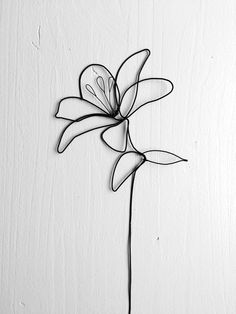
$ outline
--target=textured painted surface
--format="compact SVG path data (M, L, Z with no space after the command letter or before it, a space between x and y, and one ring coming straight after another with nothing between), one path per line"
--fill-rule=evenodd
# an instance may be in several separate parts
M126 249L128 221L128 196L129 182L117 193L109 192L108 185L110 170L117 155L108 150L99 140L99 132L84 136L61 156L54 152L57 136L65 123L53 118L57 102L61 97L78 94L77 79L82 68L91 62L103 63L114 72L123 59L136 50L148 47L152 52L143 76L161 76L172 79L176 88L169 97L140 111L133 120L131 126L136 145L141 149L156 148L167 149L189 159L189 163L159 168L145 164L138 174L134 192L133 241L133 314L234 314L236 310L236 122L236 4L234 0L126 1L65 0L39 1L1 0L0 36L2 44L0 50L0 80L1 95L0 118L0 164L1 168L0 207L0 314L118 314L127 312L127 282ZM146 124L141 128L143 118Z

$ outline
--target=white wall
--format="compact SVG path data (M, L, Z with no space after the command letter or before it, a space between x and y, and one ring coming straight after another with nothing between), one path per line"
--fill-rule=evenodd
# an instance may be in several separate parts
M140 149L157 148L170 150L189 159L189 163L168 167L155 167L145 164L138 174L134 192L133 243L133 314L236 314L236 62L236 2L232 0L181 0L177 1L123 0L57 0L47 1L25 0L1 0L1 51L0 164L1 168L0 247L0 314L127 314L127 280L126 247L128 224L129 181L115 194L108 189L110 170L117 155L105 147L99 139L99 131L83 136L62 155L55 154L56 140L65 123L52 117L61 96L78 95L77 78L83 67L92 62L104 63L114 72L123 59L137 50L148 47L152 52L143 76L161 76L171 79L175 85L175 91L168 97L137 114L131 125L136 144ZM141 129L143 119L147 124Z

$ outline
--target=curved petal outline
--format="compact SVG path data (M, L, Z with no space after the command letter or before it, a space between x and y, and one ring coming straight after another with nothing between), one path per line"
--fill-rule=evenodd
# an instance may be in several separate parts
M116 192L120 187L132 174L133 173L137 171L143 164L146 160L146 156L143 154L139 152L135 151L130 151L128 152L123 153L125 154L120 155L115 163L114 167L112 171L111 180L111 187L113 192ZM126 155L131 153L134 153L140 155L143 159L125 178L120 182L116 188L114 188L114 176L118 165L121 158Z
M106 116L107 115L109 114L101 108L97 106L89 101L83 98L76 96L68 96L63 98L59 101L57 109L55 115L54 113L55 118L60 119L71 121L74 121L78 119L79 118L75 119L71 119L64 117L58 117L57 115L59 112L61 105L62 102L68 99L76 99L81 100L88 103L89 104L97 108L94 110L98 109L98 110L103 112ZM81 118L85 116L88 116L86 115L79 117ZM100 114L95 112L94 112L94 114Z
M86 70L90 67L95 66L100 66L104 68L109 74L111 78L112 78L114 82L114 86L111 88L115 88L114 94L115 96L116 104L117 108L114 108L114 112L112 116L113 116L117 115L119 106L119 103L117 102L119 101L120 101L120 94L119 89L116 83L116 80L112 74L108 69L107 67L101 64L97 63L93 63L88 65L82 70L82 71L79 76L78 83L79 91L81 98L86 100L87 99L83 97L83 93L81 85L81 82L82 76ZM116 94L118 93L119 100L118 101L117 101ZM110 115L108 111L108 116L109 114ZM107 114L107 111L105 111L106 112Z
M119 93L119 100L122 94L122 99L127 89L128 89L133 85L139 81L140 74L147 60L151 54L151 51L147 48L144 49L140 50L132 54L123 61L119 67L116 74L115 78L116 86L117 84L117 80L120 72L125 63L130 59L135 56L142 52L146 51L147 52L147 56L146 56L141 64L141 65L136 75L136 79L134 83L132 85L128 86L124 93L123 94L121 93ZM137 89L135 93L134 101L135 103L138 87ZM118 103L119 104L118 108L119 110L122 101L121 99ZM116 94L115 92L115 96L116 98Z
M101 139L103 142L104 143L111 149L116 152L120 152L118 153L124 152L126 151L128 143L129 129L129 120L127 119L126 118L127 122L127 129L125 135L126 139L125 140L125 145L124 150L118 150L109 145L105 140L104 141L103 135L107 130L113 127L117 126L123 122L125 120L122 120L119 122L115 124L110 126L103 131L102 132L100 135Z
M173 156L178 158L180 160L178 160L174 162L165 163L161 163L149 160L145 155L146 158L146 161L152 163L160 165L170 165L178 163L183 161L185 162L189 161L188 160L181 157L175 154L168 151L162 150L148 150L142 153L144 154L144 155L149 152L157 152L166 153Z
M74 139L84 134L97 129L109 126L114 124L108 124L101 126L92 128L77 135L72 138L67 144L64 148L63 150L59 150L59 149L61 142L63 136L65 132L72 124L77 123L81 121L90 117L97 116L99 116L109 118L107 115L99 114L93 114L85 116L84 116L79 119L73 121L66 126L61 133L58 141L58 145L57 145L56 149L58 153L63 153L68 147ZM115 120L117 119L112 118Z
M160 97L146 102L141 105L133 111L132 110L134 105L137 98L137 92L135 98L132 105L129 110L127 114L126 113L126 117L129 117L134 114L134 113L145 105L149 103L151 103L162 99L170 94L174 90L174 86L173 82L168 79L164 78L159 78L153 77L155 78L149 78L143 79L131 85L126 91L123 96L121 100L121 104L122 106L122 101L124 97L124 96L129 89L136 85L140 84L142 82L150 80L160 80L165 81L171 84L171 90L166 94ZM138 88L137 89L138 91Z

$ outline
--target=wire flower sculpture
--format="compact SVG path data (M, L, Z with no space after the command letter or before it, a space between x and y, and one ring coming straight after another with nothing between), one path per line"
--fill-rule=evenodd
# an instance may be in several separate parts
M84 134L97 129L103 129L100 136L102 141L112 150L121 153L114 165L111 176L111 188L115 193L127 179L131 176L130 199L129 206L128 249L128 314L131 314L132 271L132 249L131 251L132 213L133 193L136 174L139 168L146 162L159 165L170 165L188 160L168 151L160 150L151 150L140 152L134 145L131 138L129 124L129 118L142 107L152 102L162 99L171 93L174 87L170 80L163 78L150 78L140 79L141 72L150 54L150 49L143 49L131 55L126 59L122 63L118 69L115 76L104 66L100 64L92 64L86 67L81 73L79 77L79 85L80 97L74 96L64 98L60 100L55 117L61 119L68 120L69 124L63 130L59 138L57 148L57 153L63 153L71 143L75 139Z

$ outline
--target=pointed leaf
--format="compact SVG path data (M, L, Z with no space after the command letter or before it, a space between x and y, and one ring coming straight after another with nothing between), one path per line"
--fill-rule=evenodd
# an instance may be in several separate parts
M145 158L146 156L147 161L161 165L169 165L184 161L188 161L187 160L182 158L177 155L167 151L159 150L151 150L144 152Z
M112 82L114 82L114 78L110 72L105 66L98 64L91 64L84 69L80 75L79 80L79 88L81 97L94 104L101 109L107 113L112 114L117 110L117 107L115 99L115 84L113 84L113 89L111 86Z
M129 176L141 166L145 161L145 159L143 155L136 152L127 152L120 156L115 164L112 175L111 180L112 191L117 191L122 184L127 180Z
M65 151L65 150L74 139L79 136L88 132L114 124L116 120L107 116L103 115L91 115L84 117L75 121L71 123L65 128L61 134L57 148L58 153L61 153Z
M57 111L55 115L56 118L59 118L67 120L73 121L82 117L83 116L91 114L100 114L105 113L104 111L87 101L78 97L72 96L71 97L67 97L60 100Z
M133 84L139 81L140 74L144 65L148 58L150 54L150 50L148 49L143 49L133 54L123 61L117 72L115 79L120 93L121 98L127 89Z
M126 117L126 116L130 116L140 108L145 105L152 102L159 100L165 97L171 93L173 89L173 84L170 80L162 78L147 78L149 79L144 79L131 86L126 92L123 97L121 104L120 110L122 115Z
M128 120L123 120L123 121L113 126L108 127L108 128L101 133L101 136L104 142L112 149L119 152L123 152L126 150L127 144L127 136Z

